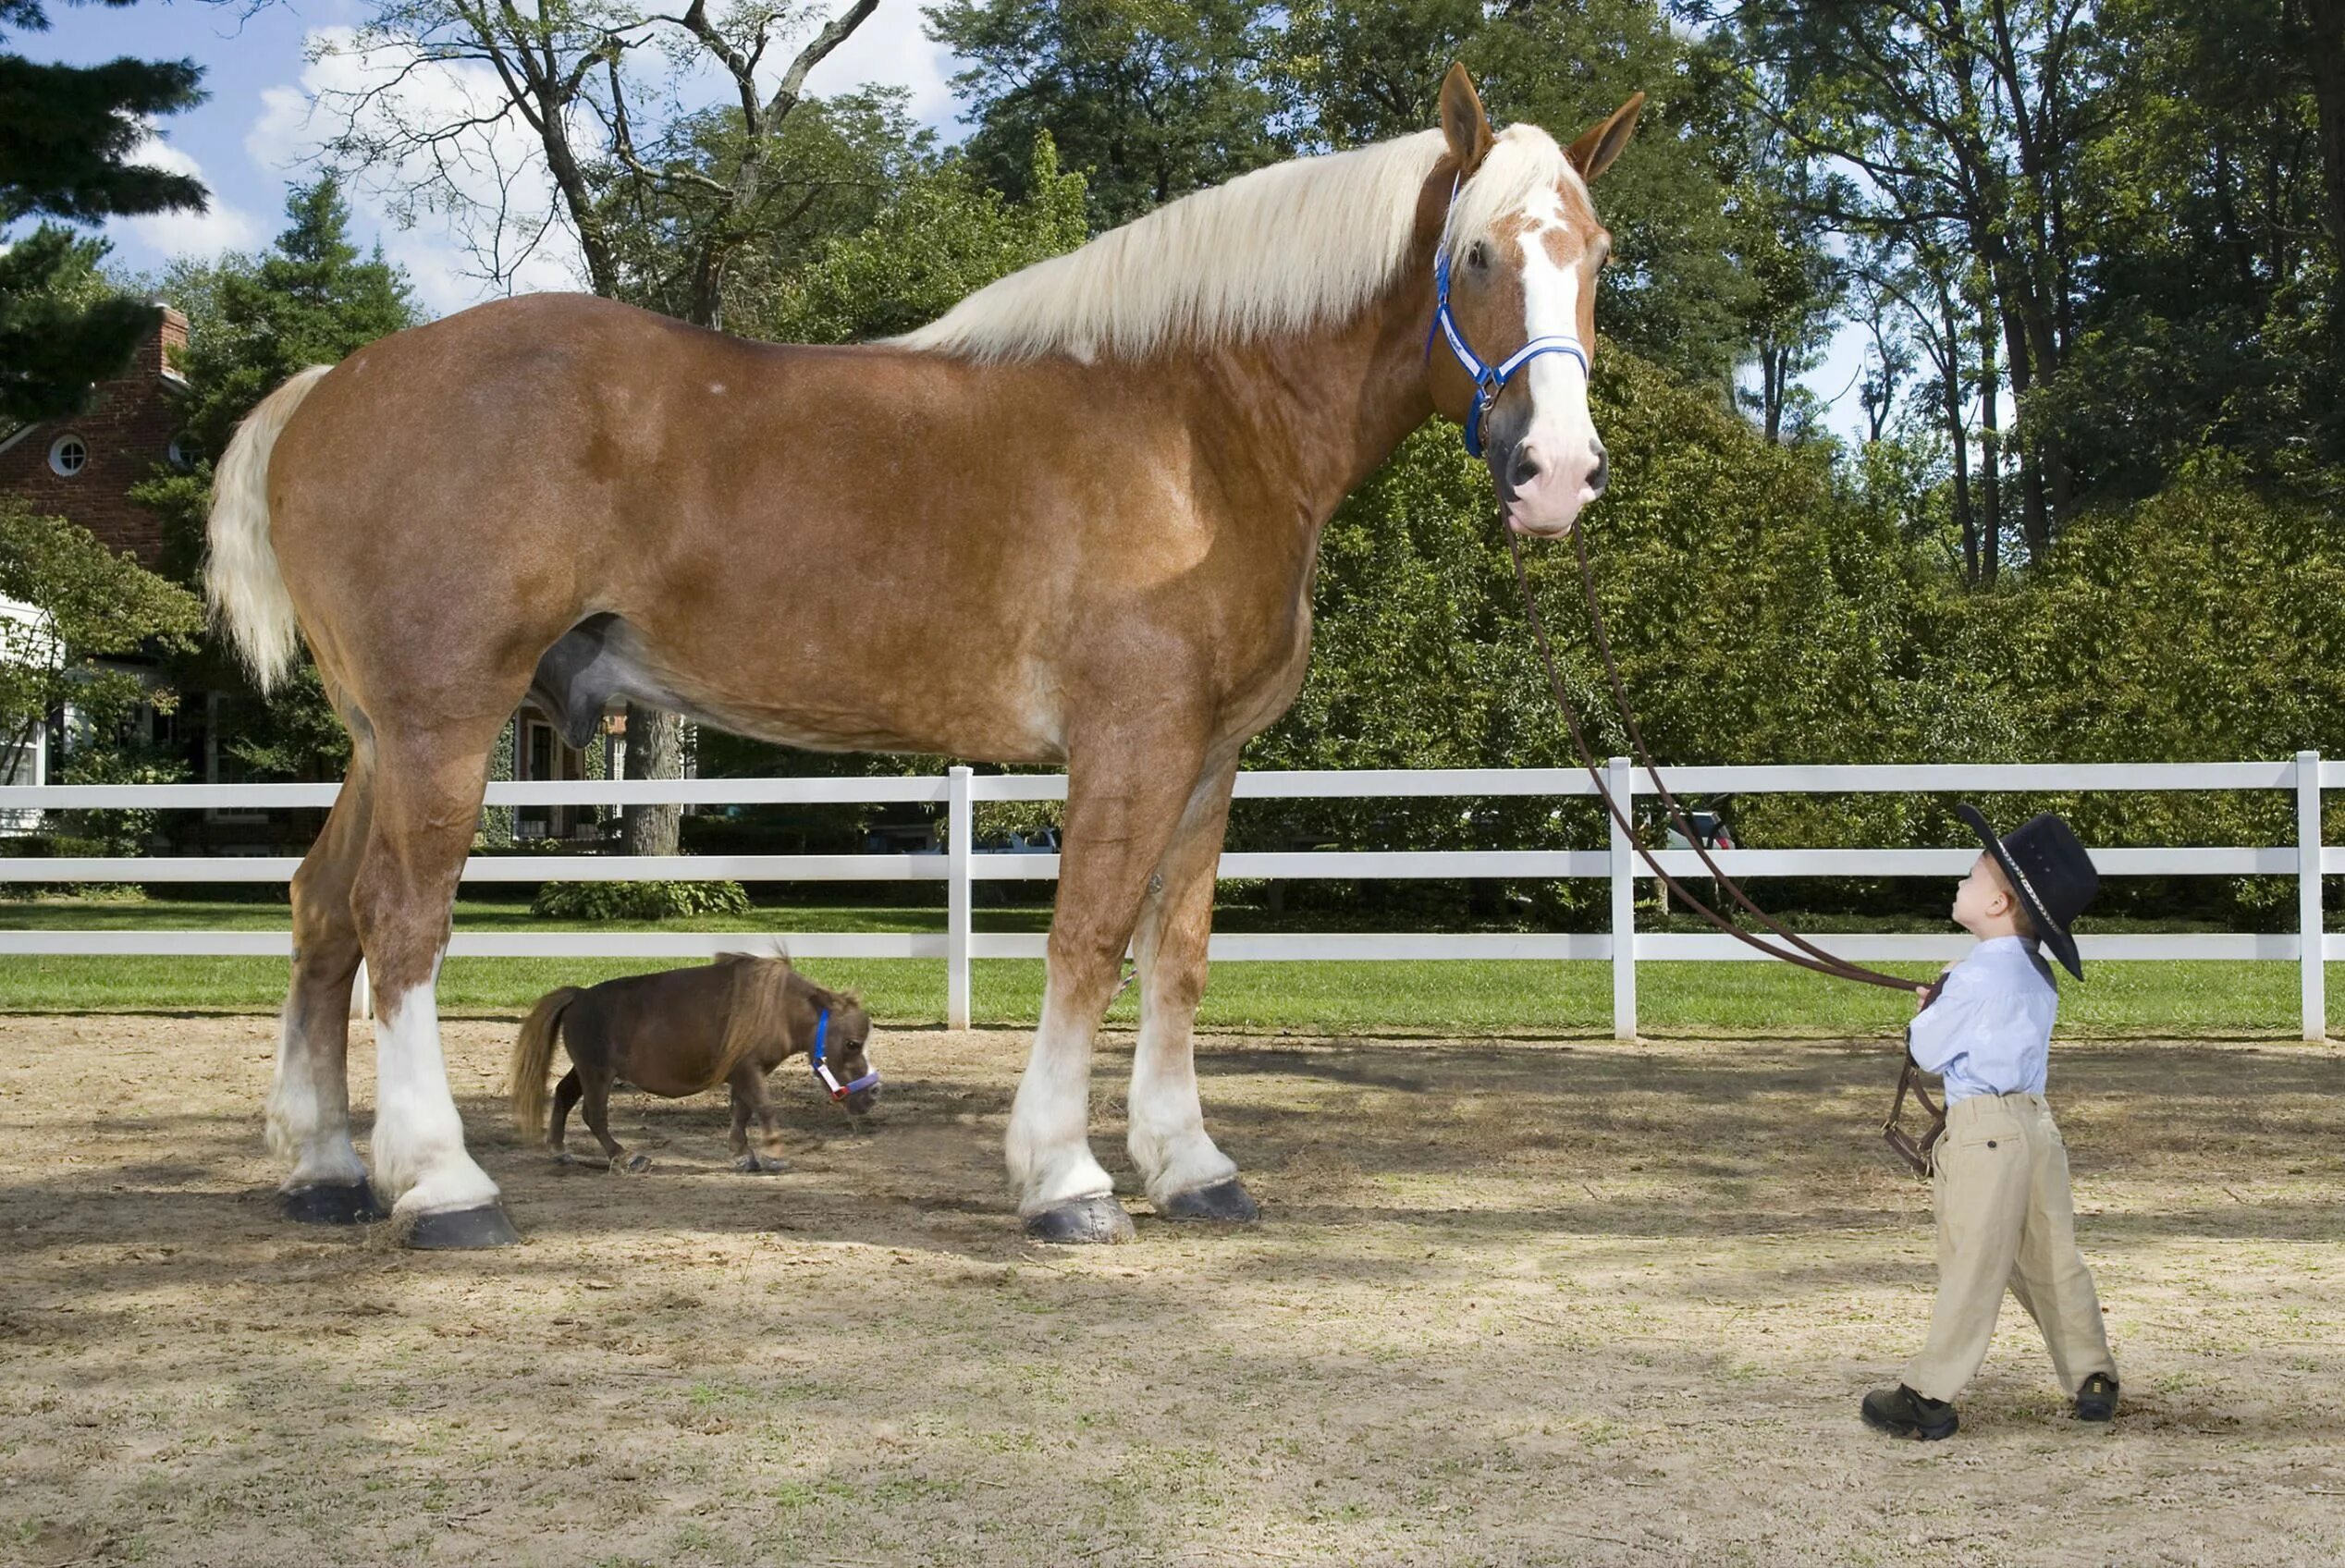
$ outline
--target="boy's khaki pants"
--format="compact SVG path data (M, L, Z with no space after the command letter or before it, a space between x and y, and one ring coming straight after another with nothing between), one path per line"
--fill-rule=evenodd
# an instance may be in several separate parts
M2094 1372L2116 1376L2092 1279L2075 1243L2069 1176L2065 1145L2044 1102L2038 1095L2016 1094L1969 1097L1949 1108L1946 1131L1933 1151L1939 1282L1929 1339L1903 1373L1902 1382L1927 1398L1951 1402L1975 1374L1984 1359L2007 1285L2044 1335L2060 1385L2070 1396Z

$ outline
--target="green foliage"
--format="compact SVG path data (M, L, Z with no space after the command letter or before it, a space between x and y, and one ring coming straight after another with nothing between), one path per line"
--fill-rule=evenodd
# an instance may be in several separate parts
M736 881L550 882L543 885L530 905L534 917L566 920L626 920L655 921L708 915L747 915L751 908L747 895Z
M92 383L118 374L155 320L151 305L83 288L103 248L44 222L27 235L8 232L23 218L43 216L90 224L114 217L204 206L205 191L191 178L128 160L154 117L180 112L200 101L200 71L190 62L147 62L126 57L90 67L39 62L0 53L0 421L30 423L82 408ZM6 0L0 4L0 31L42 31L49 26L41 0Z
M289 225L251 266L232 262L218 269L213 318L199 334L192 320L189 348L180 367L190 385L186 423L206 457L217 458L235 426L256 403L295 372L313 364L337 362L370 341L416 324L422 316L403 272L384 260L379 250L365 256L349 240L350 210L335 177L327 175L289 193L286 209Z
M929 34L969 64L953 80L975 127L965 151L981 178L1015 196L1029 197L1034 144L1048 131L1069 168L1083 172L1092 227L1111 228L1180 196L1286 156L1292 144L1280 131L1282 106L1264 65L1274 47L1275 10L1262 0L1200 0L1172 6L1151 0L1086 0L1070 6L1047 0L945 0L926 9Z
M164 782L177 777L128 726L142 704L168 713L177 698L168 687L149 687L132 670L112 661L148 653L187 651L203 621L193 595L139 567L130 556L112 554L87 531L60 519L32 515L18 502L0 498L0 594L43 610L45 623L34 631L0 631L0 757L9 758L32 742L52 712L71 705L80 719L58 771L62 781L82 783ZM136 853L153 831L152 813L88 814L89 825L67 829L105 841L105 853Z
M726 212L730 201L704 181L731 189L740 179L749 142L737 104L683 116L664 128L658 143L640 151L645 163L691 171L693 178L646 182L605 170L596 209L619 277L618 297L686 320L693 319L704 243L722 251L722 315L727 330L758 335L775 295L828 239L865 230L933 161L933 134L911 119L902 89L867 88L834 98L801 100L770 134L761 155L771 169L747 210Z
M767 325L769 337L781 341L832 343L902 333L932 320L967 295L1005 275L1078 246L1086 240L1083 176L1060 173L1053 141L1045 132L1036 139L1023 199L1012 201L978 183L968 162L953 157L915 178L865 231L829 241L781 290Z

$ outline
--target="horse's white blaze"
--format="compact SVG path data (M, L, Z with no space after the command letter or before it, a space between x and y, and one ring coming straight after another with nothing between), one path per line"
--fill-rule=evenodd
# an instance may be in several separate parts
M1062 999L1055 984L1048 985L1040 1025L1014 1101L1006 1143L1010 1175L1020 1191L1020 1213L1028 1217L1074 1200L1111 1194L1113 1183L1089 1149L1087 1139L1089 1068L1096 1021L1077 1015Z
M1532 412L1522 440L1540 459L1541 476L1517 494L1511 512L1516 521L1537 531L1558 532L1569 524L1588 499L1587 488L1597 463L1598 437L1590 406L1588 374L1577 358L1560 352L1535 357L1524 369ZM1556 263L1548 252L1542 227L1534 227L1522 237L1526 337L1578 337L1581 280L1577 268Z
M327 1072L296 1017L298 988L282 1011L274 1084L267 1110L267 1144L272 1155L293 1163L281 1189L289 1192L313 1184L353 1185L366 1180L366 1170L350 1136L347 1090L340 1072Z
M440 958L436 958L429 982L386 1000L376 1023L377 1111L372 1141L377 1188L394 1196L397 1214L414 1215L482 1207L496 1202L499 1189L465 1152L461 1122L450 1096L436 1017L436 987Z

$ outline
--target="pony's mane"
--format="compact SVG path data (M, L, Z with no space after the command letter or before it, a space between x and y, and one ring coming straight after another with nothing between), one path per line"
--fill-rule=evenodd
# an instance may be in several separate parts
M890 341L899 346L985 361L1016 361L1062 353L1086 361L1102 356L1135 360L1176 345L1241 342L1350 317L1385 288L1410 252L1419 191L1445 151L1443 133L1430 129L1363 148L1275 165L1176 201L1065 254L1028 266L968 297L936 322ZM1571 166L1550 137L1532 126L1509 127L1460 194L1449 234L1454 247L1567 174Z

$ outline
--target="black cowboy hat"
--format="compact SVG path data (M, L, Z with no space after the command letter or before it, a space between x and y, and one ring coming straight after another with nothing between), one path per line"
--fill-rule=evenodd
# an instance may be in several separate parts
M2081 979L2082 974L2077 944L2069 927L2097 896L2099 881L2087 851L2066 822L2055 814L2041 814L2015 829L2007 838L1998 838L1982 813L1966 802L1957 805L1958 815L1976 832L2029 913L2040 939L2070 973Z

